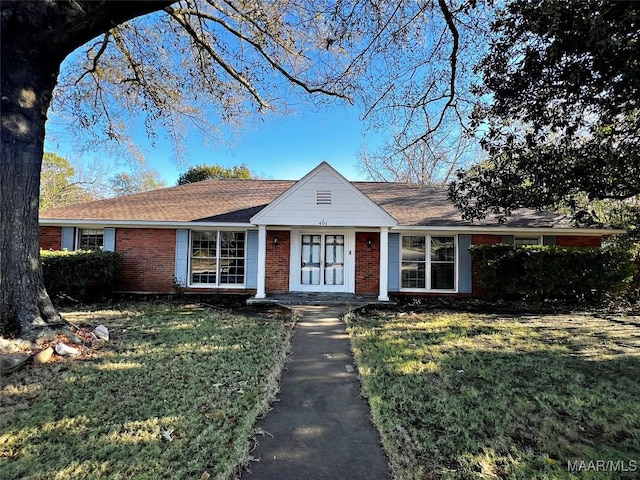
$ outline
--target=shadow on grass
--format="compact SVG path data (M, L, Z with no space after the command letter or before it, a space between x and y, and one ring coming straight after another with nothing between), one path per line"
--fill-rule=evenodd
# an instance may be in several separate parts
M353 322L352 326L353 340L366 394L392 464L396 478L491 478L606 479L637 478L640 461L640 387L637 380L640 373L640 351L636 345L638 329L608 334L595 324L583 324L570 331L567 319L557 322L552 319L497 319L493 317L450 317L443 321L433 314L416 329L417 319ZM583 470L569 471L576 466Z
M54 478L199 478L206 470L215 478L229 478L246 459L248 443L256 418L265 411L277 385L276 381L288 344L289 327L280 319L256 318L195 312L188 314L170 311L114 320L108 324L113 342L86 358L56 363L28 370L8 379L12 384L3 385L0 422L0 471L9 478L49 479Z

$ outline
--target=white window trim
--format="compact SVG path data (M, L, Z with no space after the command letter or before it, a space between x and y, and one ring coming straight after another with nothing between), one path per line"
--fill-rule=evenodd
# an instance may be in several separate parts
M189 230L187 276L187 287L192 288L211 289L224 290L239 289L246 288L247 272L248 266L247 262L248 240L247 230L229 229L221 229L215 228L213 229L197 229ZM192 265L192 233L195 231L217 231L216 246L216 250L217 260L216 265L218 270L216 273L216 279L218 283L214 284L208 283L198 283L192 282L192 273L191 269ZM219 284L219 265L220 256L219 258L220 246L221 232L225 232L244 233L245 237L244 246L244 259L245 263L244 278L244 282L239 284Z
M102 244L101 251L104 251L105 229L104 227L90 227L88 226L84 227L76 227L75 229L74 242L74 246L73 250L75 251L80 250L81 234L82 230L102 230Z
M439 233L405 232L400 235L399 262L398 283L400 292L415 293L458 293L459 289L459 276L458 272L459 252L459 248L458 235L453 234ZM426 238L427 251L426 268L425 274L426 276L426 288L402 288L402 238L405 236L422 236ZM430 289L431 279L431 262L430 257L431 237L454 237L454 289Z

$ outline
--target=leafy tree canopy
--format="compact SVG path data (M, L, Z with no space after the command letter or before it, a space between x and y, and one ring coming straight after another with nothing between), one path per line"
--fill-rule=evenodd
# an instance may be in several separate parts
M40 191L40 209L44 210L46 209L65 206L92 200L97 196L78 178L76 170L67 159L54 153L44 152L41 172Z
M160 179L157 171L150 169L144 169L130 173L124 172L119 172L112 177L109 182L112 193L117 196L138 193L163 188L167 186L165 182Z
M482 144L488 155L486 161L458 175L450 190L450 196L468 219L481 218L490 213L504 215L519 207L548 208L562 203L576 209L581 193L589 199L625 199L640 193L640 3L602 0L511 0L498 14L492 28L494 38L489 53L479 65L484 85L476 91L487 101L474 114L475 127L483 134Z
M202 164L190 168L179 176L178 185L182 185L211 179L228 179L232 178L239 179L246 179L255 178L246 164L229 168L216 164L212 165Z

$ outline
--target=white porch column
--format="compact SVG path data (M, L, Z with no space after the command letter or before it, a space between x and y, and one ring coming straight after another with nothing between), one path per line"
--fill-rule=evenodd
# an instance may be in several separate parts
M265 288L266 268L266 225L259 225L258 236L257 276L257 291L255 297L257 299L262 299L266 298Z
M388 235L389 227L381 227L380 236L380 263L379 268L380 272L379 289L379 293L378 300L383 301L389 301L388 292Z

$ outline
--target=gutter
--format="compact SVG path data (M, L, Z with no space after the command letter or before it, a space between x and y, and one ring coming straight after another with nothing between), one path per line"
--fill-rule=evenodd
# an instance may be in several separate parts
M448 233L516 235L525 233L530 234L549 235L598 236L620 235L626 233L624 229L602 228L552 227L525 227L491 226L408 226L400 225L389 227L389 231L423 231ZM222 228L220 229L237 228L251 230L256 230L258 225L245 222L217 222L185 221L151 221L129 220L102 220L48 219L40 219L39 226L61 226L109 227L155 228L168 229L184 228L189 229ZM353 230L378 231L379 226L366 227L362 226L352 226ZM314 224L303 228L316 227L319 231L332 226L320 227Z

